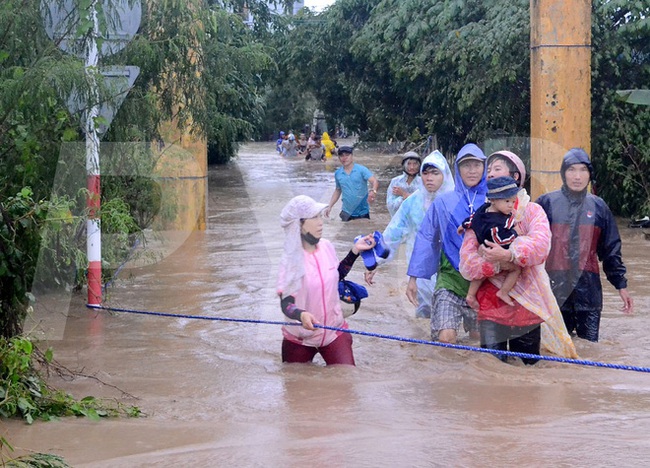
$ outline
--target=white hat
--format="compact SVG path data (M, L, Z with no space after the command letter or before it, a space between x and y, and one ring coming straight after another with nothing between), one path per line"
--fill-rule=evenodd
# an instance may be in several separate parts
M284 250L280 265L280 273L278 281L278 291L284 297L296 293L300 288L304 272L303 251L301 236L301 220L317 217L328 205L324 203L320 203L305 195L299 195L290 200L281 211L280 218L280 223L285 232Z

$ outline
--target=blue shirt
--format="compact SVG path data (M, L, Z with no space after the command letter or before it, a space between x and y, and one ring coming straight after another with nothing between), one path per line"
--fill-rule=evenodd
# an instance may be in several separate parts
M368 195L368 187L367 180L373 176L371 171L366 167L355 163L349 175L342 166L337 169L335 173L336 188L341 190L342 196L342 210L352 216L361 216L369 214L369 207L367 199Z

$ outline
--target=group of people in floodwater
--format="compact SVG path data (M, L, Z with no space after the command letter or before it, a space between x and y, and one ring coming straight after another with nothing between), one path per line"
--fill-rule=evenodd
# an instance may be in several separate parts
M337 141L331 138L328 132L325 132L321 135L314 131L311 131L308 138L306 133L300 133L297 140L293 132L286 133L280 130L279 137L276 142L276 151L282 156L289 158L293 158L298 157L306 160L319 161L323 161L331 159L338 151L338 145Z
M376 198L379 182L367 167L353 162L353 146L341 146L337 152L341 165L334 174L336 187L328 205L301 194L288 202L279 215L285 236L277 289L283 313L303 326L283 326L282 362L311 362L319 352L327 364L354 364L351 334L341 331L348 327L340 302L338 284L345 278L360 254L364 259L366 283L373 284L382 264L392 261L401 244L405 244L408 267L407 299L417 308L415 315L430 319L431 339L455 344L462 330L506 363L508 355L502 351L525 353L524 364L533 365L543 349L560 357L578 358L571 335L594 342L598 341L603 298L599 264L623 301L622 312L633 314L633 300L627 289L626 271L621 254L621 241L614 217L604 201L587 190L595 174L588 154L582 148L572 148L565 154L560 169L563 186L532 201L524 188L527 172L523 161L511 151L497 151L486 157L479 145L468 143L457 152L452 171L446 159L437 149L422 159L415 151L404 154L402 161L403 173L391 180L385 201L392 219L382 232L358 236L344 259L339 261L333 245L323 237L323 217L328 217L335 204L342 198L341 221L347 222L370 217L370 205ZM389 253L386 259L375 255L376 263L365 261L373 256L379 242ZM316 324L340 330L320 328Z

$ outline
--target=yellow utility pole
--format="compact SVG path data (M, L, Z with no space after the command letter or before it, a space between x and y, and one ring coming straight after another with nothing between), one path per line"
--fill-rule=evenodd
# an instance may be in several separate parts
M155 177L160 181L166 200L172 201L171 211L175 213L172 219L162 219L162 224L154 227L159 230L175 230L187 232L206 229L207 195L208 190L207 143L205 139L191 136L192 123L190 120L185 129L179 129L176 122L167 122L159 129L166 144L164 148L154 148L154 154L157 160L155 171Z
M563 155L569 148L578 146L590 153L591 123L591 0L530 0L531 20L531 195L533 200L542 194L561 187L559 171Z

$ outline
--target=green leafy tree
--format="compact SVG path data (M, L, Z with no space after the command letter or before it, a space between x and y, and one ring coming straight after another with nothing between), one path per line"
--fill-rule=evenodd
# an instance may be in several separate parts
M76 85L82 86L82 70L79 61L63 54L46 35L36 0L8 0L0 3L0 196L13 195L26 185L32 186L37 199L49 196L52 178L56 168L57 156L61 142L78 139L78 121L70 115L60 98L59 90L64 92Z
M305 74L310 73L311 61L303 59L300 55L296 55L292 44L304 40L311 40L311 33L307 39L302 36L308 30L301 25L313 25L317 20L315 15L307 9L302 9L294 18L282 17L277 19L277 26L274 30L269 40L274 66L271 72L264 75L264 91L262 99L262 109L263 115L261 121L255 128L255 137L262 140L277 139L279 130L300 132L305 125L311 125L314 112L318 107L312 88L305 86Z
M285 47L289 64L309 64L309 68L296 75L296 83L314 93L320 107L325 113L361 134L364 139L408 138L416 127L421 134L435 133L444 147L455 150L469 138L484 138L496 129L510 133L517 133L529 116L528 73L528 1L508 2L501 0L424 2L417 0L339 0L322 14L301 19L287 37ZM500 103L487 113L484 102L496 102Z
M263 78L274 66L263 38L271 16L263 1L246 2L256 13L254 29L247 28L237 10L242 2L142 0L143 16L140 31L123 51L101 59L101 65L137 65L141 73L105 135L105 141L133 143L133 151L114 152L109 159L116 173L128 173L129 177L107 177L102 202L102 230L115 245L105 245L104 258L110 262L127 251L133 239L159 209L160 194L149 178L156 163L148 143L161 141L160 129L163 122L173 122L182 129L190 128L197 137L207 138L219 161L226 161L234 155L239 141L249 138L261 118ZM61 143L81 142L80 115L69 113L65 101L73 89L83 97L89 94L82 61L60 50L46 34L39 0L8 0L0 4L0 200L6 213L0 225L5 246L2 267L11 270L2 286L2 335L9 337L19 332L27 302L24 292L29 291L42 241L47 254L46 267L51 269L53 278L69 276L70 269L83 272L86 265L83 242L85 238L85 193L81 189L85 184L85 158L81 152L67 159L61 157ZM44 216L52 215L64 200L68 204L69 222L45 226ZM74 30L80 37L87 33L90 23L85 19L90 2L78 0L81 20ZM101 99L109 99L106 89L102 89ZM84 274L79 274L76 281L84 281Z
M49 238L48 247L43 253L43 266L48 268L55 281L69 276L69 271L77 268L77 262L85 257L73 243L73 233L78 231L81 223L80 218L72 215L76 201L66 197L54 197L49 200L36 200L32 191L28 186L19 192L0 201L0 336L8 339L21 333L23 321L30 303L34 299L30 291L43 238Z
M149 0L145 2L145 12L139 33L123 52L110 58L111 63L126 63L139 66L141 73L117 117L107 138L113 141L161 141L160 129L163 122L172 120L181 128L191 128L193 135L207 139L209 147L209 160L213 163L223 163L235 156L239 142L251 139L255 126L261 123L264 79L274 68L270 50L264 41L274 20L265 2L257 0L245 2L238 1L192 0L181 2L167 2L160 0ZM244 11L251 11L254 20L252 29L244 23Z
M276 107L284 110L287 105L277 101L292 100L293 112L301 116L300 126L305 125L304 118L311 122L311 117L316 107L313 98L317 101L317 105L325 114L328 121L343 122L350 131L366 131L368 127L368 118L365 108L354 104L352 100L358 100L361 91L358 80L362 73L363 64L357 61L350 50L350 45L353 37L369 18L371 10L378 0L339 0L323 13L315 14L308 10L301 11L291 22L287 31L281 31L276 35L274 43L278 52L277 58L279 70L273 96ZM375 103L368 103L369 107ZM281 121L278 125L284 125Z
M417 0L339 0L325 12L300 19L284 39L286 73L298 87L316 97L318 107L360 134L363 139L408 139L417 129L420 134L435 134L443 149L454 153L467 141L483 141L528 136L530 127L529 2L525 0L444 0L433 2ZM614 184L601 184L601 193L616 212L624 214L645 213L649 210L648 145L642 136L648 134L648 108L625 104L615 97L618 89L648 89L650 69L649 1L599 0L593 3L592 106L592 151L598 180L617 180ZM293 74L296 67L307 63L309 67ZM528 149L523 145L520 150L526 159Z
M592 42L593 46L592 63L592 151L597 181L608 181L597 185L598 194L606 199L614 212L629 215L642 215L650 213L650 144L647 137L650 132L650 107L633 105L620 101L615 91L627 89L647 89L650 85L650 1L631 2L615 0L594 3Z

